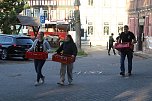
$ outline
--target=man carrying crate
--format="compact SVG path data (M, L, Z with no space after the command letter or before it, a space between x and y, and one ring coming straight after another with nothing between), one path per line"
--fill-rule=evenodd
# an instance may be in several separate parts
M125 76L125 68L124 64L125 58L127 55L128 63L128 76L131 76L132 69L132 65L133 53L133 47L131 48L127 48L129 49L124 48L126 49L121 49L121 51L119 52L121 52L120 56L121 56L120 62L121 64L120 68L121 70L120 75ZM121 33L119 39L119 43L130 43L130 45L132 45L136 43L136 39L133 33L129 31L128 32L129 28L126 24L124 27L124 32Z
M62 54L73 56L71 57L76 58L77 53L77 49L76 45L73 40L71 36L72 35L68 35L67 34L66 39L63 43L56 51L59 55L62 51L64 53ZM63 63L61 63L60 76L60 82L59 82L56 84L63 85L64 85L65 78L65 74L67 70L67 74L69 85L72 83L73 78L72 74L73 68L73 63L67 63L69 64Z

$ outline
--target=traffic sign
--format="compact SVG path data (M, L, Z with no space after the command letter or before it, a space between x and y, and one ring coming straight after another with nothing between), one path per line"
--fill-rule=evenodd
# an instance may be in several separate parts
M40 16L40 23L45 23L45 16Z

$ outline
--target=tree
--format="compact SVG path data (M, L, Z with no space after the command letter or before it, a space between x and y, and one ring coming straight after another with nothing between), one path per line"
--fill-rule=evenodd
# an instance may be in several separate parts
M80 1L79 0L75 0L74 5L75 10L74 11L74 17L75 23L74 21L75 26L76 36L76 44L79 51L81 51L81 28L80 15L80 9L79 11Z
M24 6L25 4L23 0L1 0L0 3L0 27L3 33L8 34L10 34L14 32L15 30L16 32L15 26L17 23L17 15L23 11L24 10ZM13 28L13 29L11 28L12 26Z

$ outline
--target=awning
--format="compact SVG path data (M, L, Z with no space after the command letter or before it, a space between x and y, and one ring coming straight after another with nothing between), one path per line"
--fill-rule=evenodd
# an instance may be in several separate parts
M34 18L29 16L23 16L19 15L17 16L18 20L18 24L26 26L40 26L40 22L39 19Z

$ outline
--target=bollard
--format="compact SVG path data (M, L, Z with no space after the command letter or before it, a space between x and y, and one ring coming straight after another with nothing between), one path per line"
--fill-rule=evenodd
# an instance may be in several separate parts
M90 41L89 46L91 47L92 46Z
M108 41L107 43L107 51L108 49Z

